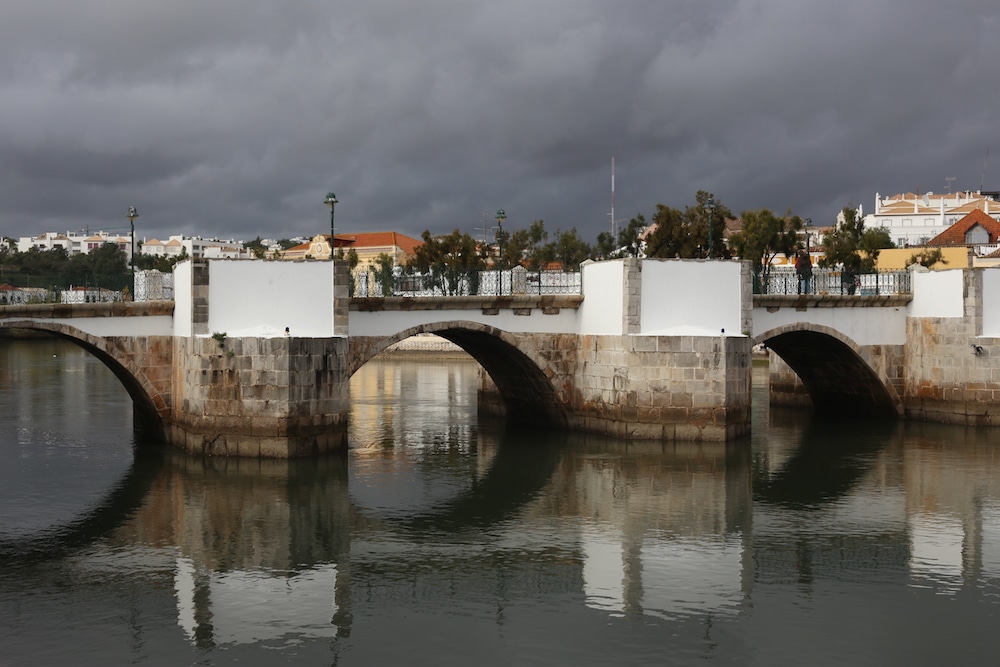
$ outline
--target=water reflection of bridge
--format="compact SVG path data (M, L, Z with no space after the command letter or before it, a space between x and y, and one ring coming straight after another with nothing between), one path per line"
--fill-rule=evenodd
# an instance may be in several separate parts
M514 433L458 432L452 438L414 433L414 443L437 449L436 454L415 458L413 449L388 447L306 462L218 459L171 455L154 467L131 472L125 485L139 495L127 504L103 503L91 513L103 515L59 549L61 555L87 550L104 535L116 544L153 545L126 558L150 558L150 595L176 595L179 625L201 646L262 641L292 633L323 637L346 633L378 614L446 605L461 597L494 608L500 625L522 597L540 600L552 595L578 600L580 613L699 619L743 612L755 586L779 582L808 587L824 581L919 582L946 594L1000 575L1000 495L991 446L985 433L967 447L942 448L937 434L899 456L900 443L934 433L936 426L896 425L887 432L875 429L855 443L832 442L821 427L795 435L784 451L759 444L753 458L745 445L628 445L575 435L561 446ZM448 466L472 446L476 466ZM395 491L390 496L367 493L364 485Z

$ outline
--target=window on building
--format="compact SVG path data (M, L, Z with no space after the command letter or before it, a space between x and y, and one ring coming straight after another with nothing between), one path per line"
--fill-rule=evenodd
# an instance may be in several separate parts
M970 245L986 244L990 241L988 231L980 225L976 224L967 231L965 235L965 244Z

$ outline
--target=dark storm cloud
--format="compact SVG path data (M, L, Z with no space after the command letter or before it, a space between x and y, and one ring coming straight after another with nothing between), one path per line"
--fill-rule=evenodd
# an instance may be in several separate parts
M765 207L828 221L849 201L870 207L876 191L943 190L949 176L955 188L978 189L1000 104L990 76L1000 57L1000 9L988 2L752 0L722 2L557 0L492 3L450 0L344 3L307 0L140 3L110 0L81 3L12 1L4 4L0 38L0 234L19 236L44 231L125 226L124 210L136 204L144 235L182 233L245 238L319 233L327 228L326 190L337 192L339 230L472 231L502 206L515 228L543 218L549 229L577 227L590 240L609 225L611 155L617 162L616 218L651 212L657 203L688 206L699 188L710 190L734 211ZM1000 188L999 167L986 169L985 187Z

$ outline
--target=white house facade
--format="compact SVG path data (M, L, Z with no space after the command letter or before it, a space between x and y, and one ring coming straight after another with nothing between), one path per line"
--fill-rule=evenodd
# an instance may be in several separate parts
M235 259L250 258L250 254L241 241L212 239L205 239L201 237L185 237L181 235L171 235L166 242L153 238L144 240L141 247L141 254L155 256L178 257L185 255L190 258Z
M887 229L893 242L899 247L922 246L973 211L980 210L995 219L1000 218L1000 203L997 199L997 193L964 191L956 193L936 194L930 192L920 195L912 193L899 194L883 198L876 192L874 212L864 216L864 224L867 229L882 227Z
M69 256L90 252L107 243L111 243L116 245L125 252L129 253L130 239L129 235L110 234L104 231L92 232L73 232L67 231L66 233L46 232L37 236L19 237L17 244L18 252L26 252L33 248L41 250L49 250L59 247L64 248Z

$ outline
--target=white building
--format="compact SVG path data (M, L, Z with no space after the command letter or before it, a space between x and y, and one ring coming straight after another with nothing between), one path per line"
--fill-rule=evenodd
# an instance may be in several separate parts
M968 214L977 209L996 219L1000 216L1000 203L995 192L973 192L968 191L951 194L936 194L929 192L920 196L912 193L899 194L883 198L876 192L874 212L864 216L865 228L886 227L894 244L900 247L923 245Z
M130 237L126 235L111 234L101 231L92 233L84 231L72 232L68 231L64 234L53 232L47 232L36 236L20 237L17 243L18 252L28 252L32 247L41 250L49 250L59 247L65 248L68 255L73 255L90 252L100 247L106 243L113 243L128 255L130 246Z
M184 255L191 258L216 258L243 259L252 257L241 241L212 239L205 239L201 237L184 237L180 235L172 235L166 242L153 238L143 241L141 248L141 254L156 256L177 257Z

